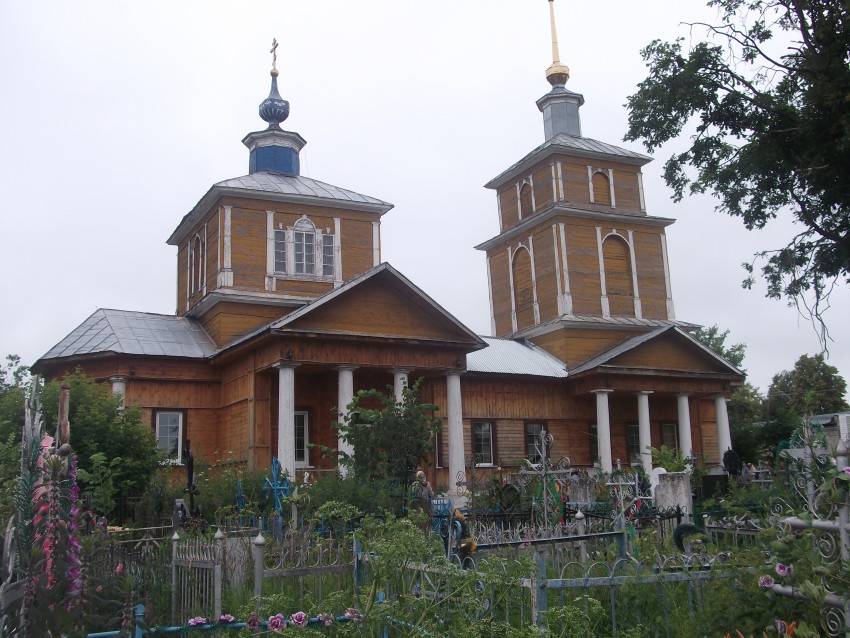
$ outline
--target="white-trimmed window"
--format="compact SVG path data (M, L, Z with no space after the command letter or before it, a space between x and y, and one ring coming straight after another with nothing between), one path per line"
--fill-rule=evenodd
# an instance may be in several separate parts
M157 439L158 448L166 450L169 460L176 463L182 463L182 449L184 422L184 413L179 410L160 410L154 412L154 426Z
M295 456L295 466L298 468L311 467L309 453L309 416L307 411L297 411L295 414L295 440L294 444Z
M474 422L472 430L474 461L477 466L490 466L494 465L494 430L492 422Z
M286 231L281 229L274 231L274 270L278 273L286 273Z
M334 277L334 235L326 233L322 235L322 277Z
M536 465L542 462L542 454L540 435L544 428L542 424L538 423L526 423L525 427L526 457L529 462Z
M191 242L190 251L190 266L189 270L190 284L190 294L194 294L202 290L205 284L205 270L204 266L205 252L205 248L204 241L200 235L196 234Z
M305 218L297 220L293 230L295 255L295 274L315 274L315 245L316 229L312 222Z

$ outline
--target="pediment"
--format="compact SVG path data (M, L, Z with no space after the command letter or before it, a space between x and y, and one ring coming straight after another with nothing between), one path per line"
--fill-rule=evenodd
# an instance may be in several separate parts
M367 337L448 343L478 349L486 345L479 337L388 264L383 264L272 324L271 329L276 332L314 333L328 335Z

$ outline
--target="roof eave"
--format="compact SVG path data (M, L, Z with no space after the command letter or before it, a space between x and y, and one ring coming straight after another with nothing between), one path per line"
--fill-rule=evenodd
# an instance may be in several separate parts
M613 161L642 167L652 161L653 158L645 156L627 156L576 148L554 143L549 145L545 144L532 151L517 163L489 181L484 186L489 189L497 189L527 172L529 168L549 156L559 153L583 158Z
M296 194L280 193L240 188L226 187L217 184L212 186L193 208L189 213L185 215L166 243L177 246L182 241L192 228L213 206L220 198L228 196L243 197L249 196L254 199L276 202L282 202L368 212L383 215L395 206L389 203L372 203Z

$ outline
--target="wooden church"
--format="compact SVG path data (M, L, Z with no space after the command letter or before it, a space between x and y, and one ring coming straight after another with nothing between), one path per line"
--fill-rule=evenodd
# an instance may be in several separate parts
M553 457L567 456L573 465L611 470L617 461L652 469L648 447L666 445L696 456L702 467L716 466L731 443L725 402L744 375L688 335L697 326L675 320L665 230L674 220L648 215L640 170L651 158L581 135L580 109L585 98L565 88L570 71L559 62L551 0L554 62L545 73L552 89L536 102L543 115L545 142L486 184L496 195L499 233L476 247L486 254L493 337L477 336L381 257L381 220L392 204L300 175L298 154L306 142L298 133L281 129L290 107L278 92L276 67L271 70L271 91L258 110L268 127L242 139L249 151L249 174L214 184L179 223L167 242L177 248L176 315L99 309L43 356L32 368L52 379L78 367L89 376L111 382L113 391L145 411L161 445L179 462L186 438L205 459L226 458L253 468L266 468L275 455L289 475L335 467L316 447L342 447L332 426L358 390L392 386L399 397L404 386L421 377L422 400L441 406L442 425L427 472L436 490L454 495L458 476L476 466L511 470L527 458L535 460L534 436L543 429L554 435Z

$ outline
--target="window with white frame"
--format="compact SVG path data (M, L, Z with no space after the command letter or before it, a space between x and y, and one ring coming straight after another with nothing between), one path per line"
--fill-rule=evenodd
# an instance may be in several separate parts
M635 465L641 463L640 448L639 426L636 424L627 424L626 426L627 448L630 464Z
M295 274L315 274L315 242L316 230L314 225L307 218L302 218L296 222L293 232L294 237L295 267Z
M295 440L294 444L295 456L295 463L296 467L311 467L309 453L309 417L307 411L297 411L295 414Z
M205 250L204 242L200 235L196 234L191 242L189 259L190 265L189 272L190 284L189 282L190 294L194 294L202 290L205 284L204 254Z
M538 423L526 423L525 428L526 452L526 458L533 464L537 464L541 463L543 450L541 447L545 443L541 441L540 435L543 430L543 425Z
M477 465L490 466L494 465L494 437L493 424L490 422L475 422L473 425L473 449L475 464Z
M177 410L168 411L163 410L154 412L154 424L158 448L166 451L169 460L178 463L182 462L182 448L184 424L184 412Z
M274 270L278 273L286 273L286 231L282 229L274 230Z
M322 235L322 275L325 277L334 277L334 235L326 233Z

